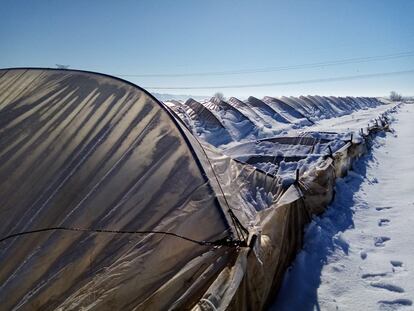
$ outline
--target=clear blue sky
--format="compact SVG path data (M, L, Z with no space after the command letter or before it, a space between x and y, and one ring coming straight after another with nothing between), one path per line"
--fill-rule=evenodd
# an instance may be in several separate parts
M414 51L414 1L405 0L279 1L213 1L182 0L160 1L80 1L2 0L0 12L0 67L36 66L54 67L56 63L69 64L71 68L90 70L111 74L186 73L237 70L296 65L332 61L360 57L369 57ZM210 86L291 81L399 71L414 69L414 56L382 61L240 75L173 77L128 77L127 79L141 86ZM325 95L387 95L391 89L407 95L414 95L414 74L379 78L370 79L256 88L237 88L221 90L226 96L245 96L318 94ZM207 95L213 94L217 89L198 90L153 90L161 93Z

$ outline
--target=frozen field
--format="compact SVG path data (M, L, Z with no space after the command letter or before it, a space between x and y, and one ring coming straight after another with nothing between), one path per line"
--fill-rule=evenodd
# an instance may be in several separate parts
M285 276L284 285L270 310L413 310L414 290L414 248L412 247L414 210L414 186L413 179L414 163L412 159L414 152L414 105L405 104L396 115L397 120L392 125L396 134L387 133L384 137L376 137L372 152L355 163L355 170L345 178L337 182L336 197L328 210L322 216L315 218L307 228L303 250L298 255L290 270Z

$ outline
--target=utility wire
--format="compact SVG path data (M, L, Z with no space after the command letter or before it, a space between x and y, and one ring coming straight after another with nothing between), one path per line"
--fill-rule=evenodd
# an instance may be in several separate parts
M183 73L159 74L155 73L141 74L114 74L115 76L124 77L179 77L202 76L213 76L236 75L246 74L261 73L283 71L302 69L326 67L348 64L365 63L369 62L382 61L414 56L414 51L407 51L398 53L367 57L363 57L353 58L331 61L311 63L302 64L287 66L271 67L267 67L251 69L205 72Z
M175 87L163 86L145 86L144 89L161 90L183 90L206 89L218 89L241 88L250 88L272 86L281 86L292 85L307 84L325 82L330 82L350 80L366 79L380 77L385 77L401 75L405 75L414 74L414 69L410 69L410 70L390 72L386 72L370 74L352 75L348 76L334 77L314 79L277 82L263 83L249 84L227 85L200 86L179 86Z

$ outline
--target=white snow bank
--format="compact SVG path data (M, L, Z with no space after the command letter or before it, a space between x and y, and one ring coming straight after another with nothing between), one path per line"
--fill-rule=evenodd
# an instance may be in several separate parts
M270 310L413 310L414 290L414 250L412 246L414 210L414 185L413 181L414 163L412 156L414 152L414 105L405 105L400 111L397 122L393 123L396 135L390 133L384 138L377 138L372 153L360 159L354 166L355 171L337 182L335 200L323 215L315 218L306 230L304 247L285 276L284 284Z

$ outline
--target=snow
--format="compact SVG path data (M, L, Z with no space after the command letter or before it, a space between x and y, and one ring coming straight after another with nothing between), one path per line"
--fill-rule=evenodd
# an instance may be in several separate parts
M318 121L315 125L310 126L305 129L308 131L332 131L333 129L338 132L352 132L357 133L360 129L366 127L368 123L373 125L374 121L372 121L391 107L387 105L381 105L376 107L364 110L359 110L346 115L334 118L326 119L322 119Z
M285 276L284 284L269 310L414 310L414 249L412 242L414 231L414 184L413 179L414 163L413 159L414 149L414 105L407 104L400 108L396 120L392 125L396 134L389 133L374 140L372 152L356 162L353 171L346 177L337 181L335 199L325 213L319 217L315 217L306 230L304 246Z
M383 99L356 97L339 98L315 96L301 96L300 98L294 97L285 97L279 98L265 97L261 100L250 96L245 102L232 97L227 101L223 101L215 97L203 102L198 102L192 99L182 102L172 100L164 102L186 125L192 133L208 143L222 150L232 147L238 144L260 139L269 138L279 135L294 135L306 131L317 131L326 130L331 131L334 127L339 132L349 131L349 123L360 122L354 128L358 131L360 127L365 127L368 121L376 117L391 106Z
M165 103L195 136L201 140L216 147L219 152L238 160L252 165L267 173L279 176L286 185L295 178L296 170L302 172L322 157L341 148L352 135L354 143L361 139L359 133L360 129L374 123L373 120L392 107L391 103L381 98L349 97L303 96L299 97L265 97L261 100L250 96L245 102L231 97L227 102L215 97L200 103L190 98L187 102L171 101Z
M414 193L410 173L414 168L411 158L414 153L414 142L411 121L414 117L414 105L406 105L400 108L399 119L394 125L399 136L388 134L375 139L373 152L354 164L354 169L345 178L337 180L335 201L321 217L315 217L306 230L304 247L285 276L285 281L270 310L394 310L398 308L413 309L414 289L413 275L414 267L414 251L410 247L410 224L414 218ZM183 122L187 128L219 154L224 155L255 166L263 171L278 176L285 188L294 182L297 169L300 174L319 163L324 156L341 148L352 138L353 142L361 141L360 129L375 124L375 118L396 108L384 99L342 97L301 96L276 98L266 97L261 100L250 96L245 102L234 98L224 101L214 98L200 103L190 99L184 103L173 101L165 103ZM262 210L268 207L273 200L262 188L241 193L252 210Z

